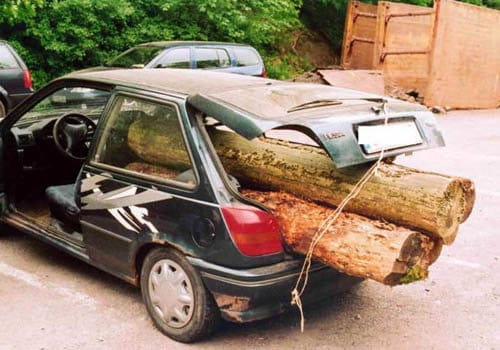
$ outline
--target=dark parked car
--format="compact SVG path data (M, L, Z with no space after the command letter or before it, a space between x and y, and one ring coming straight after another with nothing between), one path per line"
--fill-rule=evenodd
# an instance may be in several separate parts
M0 40L0 119L5 117L8 111L16 106L20 102L33 93L31 75L25 63L17 53L7 42Z
M250 139L267 136L271 129L290 129L306 133L330 154L338 167L369 162L379 158L379 151L361 147L355 138L358 125L383 125L385 118L381 111L387 111L388 122L397 133L397 126L416 131L411 138L386 151L388 157L443 144L432 113L420 106L349 90L319 85L282 82L267 79L193 70L135 70L131 69L76 73L56 80L40 90L14 110L0 125L2 154L0 207L2 221L36 237L82 260L140 287L147 310L157 327L168 336L183 342L194 341L214 330L220 316L230 321L245 322L262 319L284 311L290 306L290 294L301 267L302 259L287 252L282 245L280 230L275 220L264 207L244 197L239 191L238 179L225 172L208 135L209 128L225 128ZM313 264L304 302L315 301L345 289L361 281L320 264ZM160 121L162 138L151 138L148 131ZM161 157L166 153L181 161L166 166ZM165 140L175 140L176 149L165 149Z
M176 68L207 69L230 73L235 73L254 76L261 76L265 77L266 73L264 64L260 55L253 47L246 45L231 43L217 42L173 41L165 41L163 42L151 42L138 45L128 50L107 62L105 66L110 67L133 68Z

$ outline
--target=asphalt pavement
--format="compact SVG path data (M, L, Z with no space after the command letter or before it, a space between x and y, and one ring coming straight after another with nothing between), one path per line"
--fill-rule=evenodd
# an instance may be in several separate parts
M473 179L477 189L476 205L468 221L464 223L454 244L444 248L441 257L430 269L430 276L426 281L392 288L369 281L338 297L305 308L306 323L305 332L301 334L297 310L267 320L246 324L225 323L212 338L193 345L180 344L164 336L154 328L143 306L138 289L38 241L13 230L3 230L0 234L0 349L171 349L188 348L213 349L230 348L301 349L500 349L500 110L452 112L438 118L447 142L447 147L398 158L396 162L414 167Z

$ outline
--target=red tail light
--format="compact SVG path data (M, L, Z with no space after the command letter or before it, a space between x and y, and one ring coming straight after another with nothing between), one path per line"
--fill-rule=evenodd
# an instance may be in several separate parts
M24 87L28 89L31 89L32 87L32 79L31 74L29 70L24 70L23 73Z
M231 235L234 242L242 254L249 256L259 256L279 253L283 251L280 232L278 224L275 218L263 210L249 206L242 206L240 207L223 207L222 212Z
M261 75L264 79L265 78L267 77L267 73L264 67L263 70L263 71Z

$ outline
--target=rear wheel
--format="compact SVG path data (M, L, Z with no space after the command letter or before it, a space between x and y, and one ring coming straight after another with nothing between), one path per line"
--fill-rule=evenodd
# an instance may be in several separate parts
M192 266L181 253L175 250L166 248L158 248L153 250L146 256L141 273L141 291L148 312L157 328L172 339L182 342L193 342L210 334L216 327L220 318L220 313L211 295L205 287L198 272Z

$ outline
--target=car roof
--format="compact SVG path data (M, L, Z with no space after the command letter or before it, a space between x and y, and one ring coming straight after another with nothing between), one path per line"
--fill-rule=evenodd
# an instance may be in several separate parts
M164 68L160 69L116 69L84 71L74 72L62 78L72 78L99 81L101 82L132 87L137 87L174 93L178 95L183 95L187 96L202 93L207 94L219 92L269 84L280 84L281 82L274 80L243 75L223 73L204 70L186 69L175 69Z
M166 47L183 46L194 46L192 45L201 46L233 46L252 47L249 45L244 44L227 42L205 41L156 41L154 42L150 42L144 43L137 45L137 47L150 46L159 47L163 47L168 48Z
M341 100L343 107L358 103L362 100L378 98L379 96L354 90L317 84L290 82L236 74L216 72L207 70L183 69L118 69L96 70L75 72L65 77L88 80L172 94L185 98L191 101L195 98L202 96L213 101L218 104L224 104L230 108L248 112L258 119L271 120L290 119L290 109L301 104L319 100ZM412 106L412 111L416 108L418 106Z
M272 79L198 69L173 69L169 68L153 69L112 69L87 70L75 72L65 76L60 79L69 78L87 80L123 86L173 94L186 98L202 95L240 110L244 110L262 119L289 118L290 109L304 103L321 100L340 100L343 106L356 105L359 101L380 98L380 96L360 91L326 85L275 80ZM423 106L405 103L401 101L385 97L383 98L393 103L402 104L413 110L426 110Z

